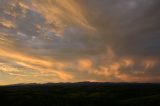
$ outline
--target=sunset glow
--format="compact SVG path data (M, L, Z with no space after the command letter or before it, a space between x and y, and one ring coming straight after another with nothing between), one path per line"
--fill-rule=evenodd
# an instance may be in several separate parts
M107 82L160 82L160 9L159 7L160 1L156 0L132 0L0 0L0 85L20 83L36 83L59 82L77 82L84 81Z

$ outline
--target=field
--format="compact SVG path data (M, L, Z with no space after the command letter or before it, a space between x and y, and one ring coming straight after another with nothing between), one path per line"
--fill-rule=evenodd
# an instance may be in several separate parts
M113 106L117 105L136 106L160 106L160 84L140 83L98 83L84 82L81 82L77 83L58 83L36 84L22 84L6 86L1 86L0 89L0 100L1 104L5 104L2 106L56 106Z

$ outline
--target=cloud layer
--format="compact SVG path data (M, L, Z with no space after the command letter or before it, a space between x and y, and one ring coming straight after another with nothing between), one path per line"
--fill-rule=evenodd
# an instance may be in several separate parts
M160 82L160 35L160 14L160 2L156 0L104 0L44 0L0 0L0 84L24 83L33 82L43 83L46 82L59 82L94 81L128 82Z

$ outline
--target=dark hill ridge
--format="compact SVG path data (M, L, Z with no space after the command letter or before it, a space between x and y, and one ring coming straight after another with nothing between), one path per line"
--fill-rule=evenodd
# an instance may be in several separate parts
M21 84L2 86L0 88L0 97L1 103L6 104L4 105L19 106L50 106L98 106L115 105L119 105L136 106L134 105L143 106L152 106L150 105L160 106L160 84L152 83L119 83L89 82L80 82L78 83L58 83L36 84L35 83L29 84Z

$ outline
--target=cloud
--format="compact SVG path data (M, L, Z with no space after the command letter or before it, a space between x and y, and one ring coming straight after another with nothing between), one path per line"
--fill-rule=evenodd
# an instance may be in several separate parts
M160 30L159 32L160 25L159 16L160 10L159 6L160 2L156 0L126 0L111 0L113 1L107 0L62 0L31 0L33 1L26 0L20 1L22 0L0 0L0 62L3 63L0 69L3 82L5 78L8 83L31 82L41 82L80 81L88 80L101 81L111 81L116 82L120 81L131 82L159 82L160 68L159 66L160 62L160 43L159 38ZM9 80L13 78L13 81Z
M59 0L50 1L48 0L47 1L39 0L41 1L33 0L32 5L34 10L40 13L45 19L48 24L52 27L54 32L57 34L62 34L64 32L65 28L69 26L75 24L73 25L78 25L82 26L87 29L90 30L94 30L94 29L89 23L84 14L82 9L81 8L75 0L70 0L66 1L62 0L63 1Z
M0 21L0 25L4 26L2 27L10 28L14 28L15 27L13 23L11 21L1 18Z

